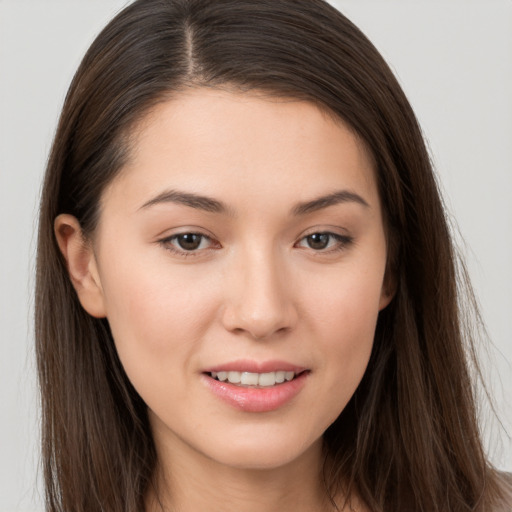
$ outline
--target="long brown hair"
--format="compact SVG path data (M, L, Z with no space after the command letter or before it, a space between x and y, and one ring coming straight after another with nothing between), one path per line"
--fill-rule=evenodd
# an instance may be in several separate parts
M116 16L94 41L83 60L68 91L48 163L40 209L36 295L36 331L38 368L42 402L42 446L48 512L141 512L157 461L145 404L130 383L118 359L107 320L92 318L81 308L53 234L53 221L59 213L70 213L78 219L86 236L91 236L98 222L100 194L124 165L130 149L130 136L137 122L156 104L189 87L234 87L239 91L259 90L271 95L308 100L347 123L357 132L373 156L386 222L389 249L388 276L397 292L391 304L380 314L371 358L364 377L349 404L325 434L326 463L324 475L328 492L334 497L341 485L346 493L356 492L372 511L485 511L499 498L498 482L486 459L480 441L468 361L473 347L471 338L463 336L454 253L440 196L419 125L396 79L373 45L348 19L322 0L137 0Z

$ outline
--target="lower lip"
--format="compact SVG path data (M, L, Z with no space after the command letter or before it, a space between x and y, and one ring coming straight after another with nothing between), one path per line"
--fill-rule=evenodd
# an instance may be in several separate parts
M292 380L270 387L243 387L214 379L208 375L203 374L204 381L211 391L218 397L236 409L247 412L268 412L276 410L282 407L293 399L301 390L305 384L309 372L303 372Z

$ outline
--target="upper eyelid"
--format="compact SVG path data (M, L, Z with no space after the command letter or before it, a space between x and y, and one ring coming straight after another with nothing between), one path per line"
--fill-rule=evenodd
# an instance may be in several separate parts
M307 236L308 234L321 233L328 233L337 234L341 235L349 232L349 229L343 225L337 224L339 223L334 224L328 223L330 222L324 223L320 222L310 226L310 227L306 228L302 231L303 235L301 236Z
M172 253L177 257L184 258L192 258L204 256L208 252L218 249L220 247L215 247L215 243L220 244L211 237L200 232L196 231L192 231L183 231L161 238L157 241L159 245L163 247L163 249ZM188 250L176 246L172 243L177 237L188 234L196 234L214 242L207 247L202 249Z
M202 233L198 231L184 231L182 232L176 233L160 239L159 242L161 243L170 242L176 239L181 236L191 234L198 235L211 242L216 243L220 245L220 244L216 239L211 236L204 233Z
M199 231L181 231L183 232L174 233L170 235L162 237L159 241L166 241L174 239L180 236L192 234L194 235L198 235L208 239L211 240L214 238L206 234Z
M351 241L353 240L353 236L346 234L342 234L330 231L326 231L316 230L317 231L312 231L304 235L303 235L299 238L297 243L302 241L310 236L317 234L322 235L328 235L335 239L340 241L345 240L345 241L349 240Z
M314 230L298 239L294 246L299 249L311 251L314 254L319 256L324 255L324 256L333 255L348 250L354 243L354 237L348 234L341 234L326 230ZM315 234L325 234L331 236L334 240L334 244L332 240L328 243L332 243L332 247L327 247L323 249L316 249L305 247L301 245L308 237Z
M163 241L171 239L181 235L191 234L195 234L200 235L211 240L216 240L216 237L212 233L205 229L200 227L192 226L185 226L183 227L179 227L165 230L163 234L159 235L157 241ZM165 233L170 233L166 235Z
M334 237L349 238L353 238L345 228L337 227L314 227L304 231L297 240L301 240L305 238L314 234L328 234Z

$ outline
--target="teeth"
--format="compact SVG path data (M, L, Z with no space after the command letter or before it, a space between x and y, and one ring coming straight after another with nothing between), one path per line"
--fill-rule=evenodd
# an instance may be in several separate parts
M228 381L231 383L240 383L241 381L241 373L236 371L232 371L228 372Z
M295 376L295 372L291 371L281 371L262 373L243 372L233 371L222 371L218 372L211 372L211 376L222 382L228 381L229 383L238 384L245 386L251 386L268 387L280 384L286 381L291 381Z
M268 386L274 386L275 384L275 376L276 378L275 372L271 372L267 373L263 373L259 375L258 384L258 385L263 387Z
M259 374L255 373L243 372L241 375L241 384L246 385L251 385L255 386L258 385L259 378Z

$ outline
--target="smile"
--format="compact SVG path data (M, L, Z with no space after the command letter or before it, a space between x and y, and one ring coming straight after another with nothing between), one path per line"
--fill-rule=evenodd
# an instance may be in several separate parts
M211 377L221 382L227 382L244 387L269 387L288 382L294 379L297 374L293 371L288 371L280 370L263 373L244 372L236 371L228 371L210 372Z
M311 371L303 368L270 371L258 372L243 371L230 369L215 368L203 373L203 381L207 388L217 397L230 406L241 411L255 413L269 412L279 409L292 401L305 386Z

